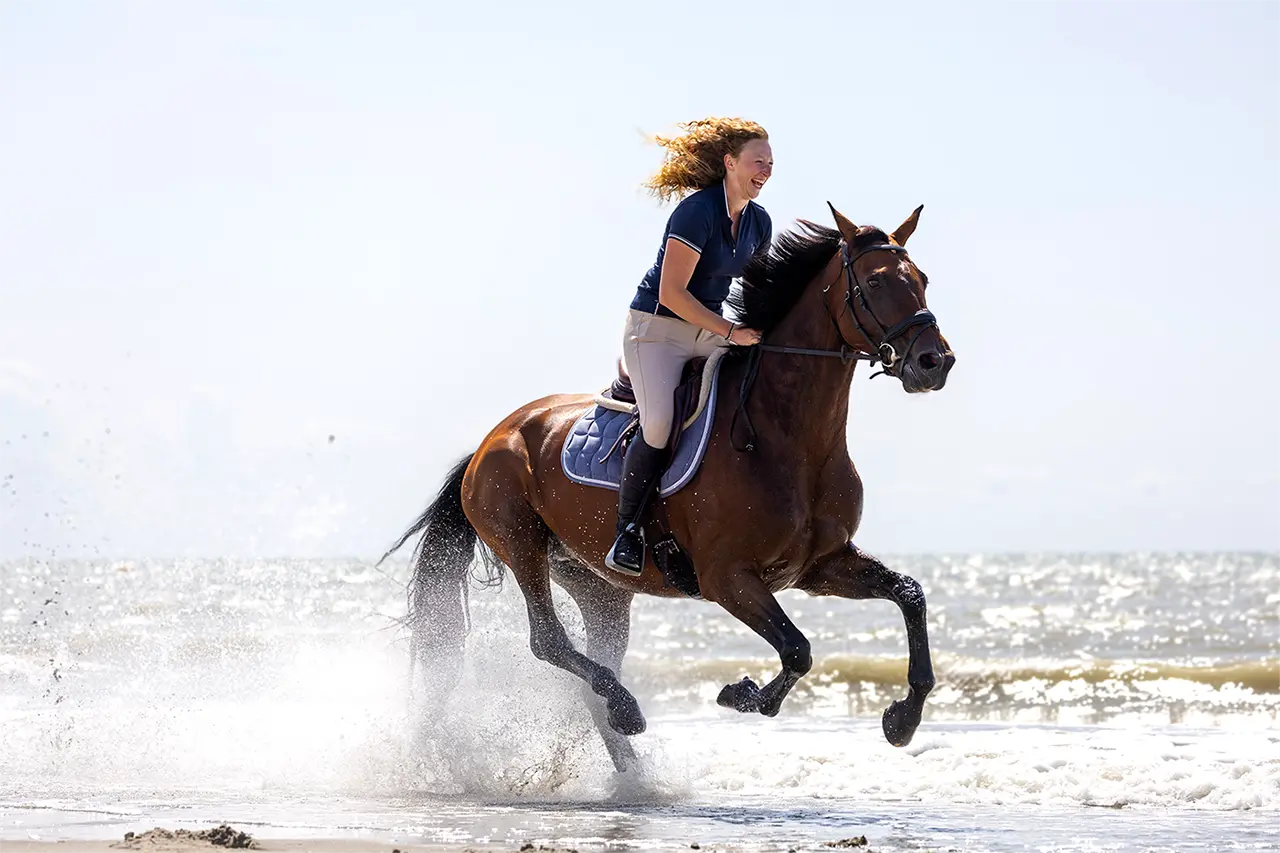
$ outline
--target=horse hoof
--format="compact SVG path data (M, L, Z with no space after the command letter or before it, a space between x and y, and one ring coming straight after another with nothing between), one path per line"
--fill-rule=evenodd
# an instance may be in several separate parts
M904 747L910 743L915 732L921 721L921 709L904 700L896 700L885 711L882 718L882 726L885 736L889 743L897 747Z
M611 699L608 704L608 719L610 727L620 734L627 736L638 735L646 730L646 722L636 700L628 694Z
M736 684L726 685L720 692L717 698L717 704L721 706L731 708L742 713L754 712L759 710L759 703L760 689L751 678L745 677Z

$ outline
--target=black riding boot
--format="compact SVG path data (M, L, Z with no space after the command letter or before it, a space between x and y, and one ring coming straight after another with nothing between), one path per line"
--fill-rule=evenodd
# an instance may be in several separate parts
M644 549L643 532L640 525L641 515L654 484L661 471L661 464L666 454L664 448L653 448L644 439L643 434L638 434L626 452L620 486L617 537L605 560L606 567L631 576L640 576L644 563Z

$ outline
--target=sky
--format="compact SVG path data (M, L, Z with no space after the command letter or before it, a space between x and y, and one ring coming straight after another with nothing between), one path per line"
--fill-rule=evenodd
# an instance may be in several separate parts
M1274 3L401 3L5 3L0 4L0 557L377 557L432 498L447 470L508 413L545 393L598 391L612 378L628 302L655 254L669 211L641 188L662 157L649 137L705 115L747 116L768 128L777 165L760 199L780 233L802 218L829 224L828 199L856 223L892 228L923 203L911 256L930 277L929 302L958 358L943 392L907 396L893 380L855 376L849 427L850 451L867 488L859 546L874 553L1280 549L1280 261L1280 4Z

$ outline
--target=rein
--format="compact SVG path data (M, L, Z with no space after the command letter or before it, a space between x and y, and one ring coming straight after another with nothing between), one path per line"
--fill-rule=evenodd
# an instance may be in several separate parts
M737 405L730 426L730 440L736 451L749 452L755 449L756 431L745 408L758 374L760 361L764 352L839 358L843 364L859 361L884 364L884 368L871 377L887 374L900 359L890 341L914 328L920 327L903 351L903 358L909 353L921 334L929 327L936 327L936 317L927 309L921 309L902 321L887 329L872 310L853 269L855 260L873 251L889 251L906 254L905 247L891 243L878 243L867 246L852 256L848 243L841 240L842 265L846 281L845 305L856 328L870 346L871 353L853 349L844 343L838 351L760 344L750 347ZM878 345L859 319L854 303L854 298L884 334ZM733 436L739 416L745 420L748 436L747 443L739 448ZM827 311L835 326L840 339L844 341L838 321Z
M752 348L754 350L803 355L833 357L840 358L843 363L861 360L872 362L879 362L879 358L843 345L839 351L811 349L794 347L759 344Z

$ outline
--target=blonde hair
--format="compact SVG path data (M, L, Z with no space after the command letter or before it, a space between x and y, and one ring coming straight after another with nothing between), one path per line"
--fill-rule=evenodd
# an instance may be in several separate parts
M726 174L724 154L738 156L746 143L754 139L768 140L768 134L759 124L744 119L710 117L677 125L685 133L672 137L654 136L654 141L666 150L662 167L643 185L655 196L663 201L681 198L691 192L706 188L723 180Z

